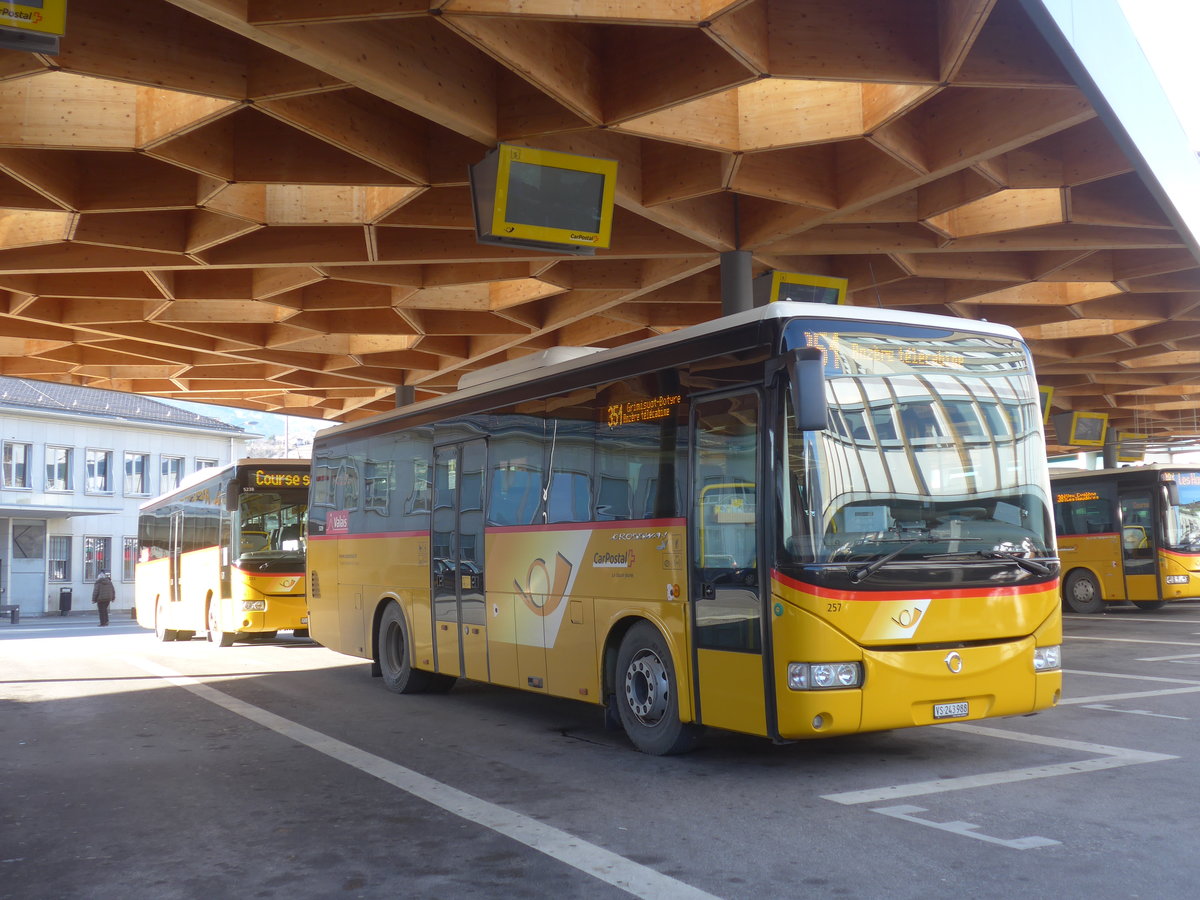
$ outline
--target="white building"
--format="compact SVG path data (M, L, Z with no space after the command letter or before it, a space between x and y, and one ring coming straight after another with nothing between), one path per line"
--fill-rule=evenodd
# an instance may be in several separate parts
M132 608L138 508L146 500L175 487L184 476L200 468L225 464L243 455L247 439L256 437L235 426L145 397L104 390L0 376L0 439L3 443L0 482L0 605L18 605L22 616L58 615L69 591L73 612L89 612L92 587L98 572L110 571L117 593L114 610Z

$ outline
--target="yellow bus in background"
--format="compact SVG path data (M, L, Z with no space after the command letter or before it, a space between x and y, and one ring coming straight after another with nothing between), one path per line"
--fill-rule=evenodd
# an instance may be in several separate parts
M1033 712L1056 704L1061 692L1061 619L1039 398L1027 350L1016 331L1001 325L888 310L781 302L616 349L560 348L466 374L456 392L319 433L314 444L309 528L309 602L313 638L326 647L372 661L372 672L396 693L446 690L460 677L599 705L640 751L656 754L683 752L707 725L782 741Z
M1200 468L1163 465L1141 465L1092 471L1054 472L1051 477L1062 575L1062 595L1065 608L1078 613L1099 613L1110 603L1132 602L1138 609L1151 610L1163 607L1168 601L1200 598Z
M308 459L244 459L227 466L200 470L172 491L140 506L138 556L135 568L135 601L139 625L153 629L161 641L188 640L202 631L212 643L225 648L239 640L268 639L285 629L306 636L308 623L305 590L305 539L310 472Z

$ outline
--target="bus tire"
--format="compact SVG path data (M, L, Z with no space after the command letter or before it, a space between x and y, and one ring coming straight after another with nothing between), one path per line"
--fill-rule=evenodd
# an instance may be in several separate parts
M1159 609L1166 605L1167 600L1153 600L1151 601L1132 601L1133 605L1140 610L1146 610L1146 611Z
M445 676L438 676L412 667L408 632L403 613L397 603L389 602L381 615L377 641L377 656L383 683L391 691L402 694L417 693L435 690Z
M155 622L155 634L157 639L161 642L173 642L177 640L177 631L174 629L168 629L163 626L165 619L165 609L161 598L156 605Z
M615 694L617 707L622 726L630 740L639 751L652 755L669 755L687 752L696 747L701 731L699 726L681 722L679 715L678 683L668 646L657 628L642 620L632 626L622 640L617 657Z
M207 637L208 641L222 648L230 647L234 644L236 633L220 631L217 614L217 607L216 603L210 603L207 615Z
M1083 614L1093 614L1101 612L1106 607L1099 582L1091 572L1085 569L1078 569L1071 572L1063 582L1062 593L1064 604L1073 612Z

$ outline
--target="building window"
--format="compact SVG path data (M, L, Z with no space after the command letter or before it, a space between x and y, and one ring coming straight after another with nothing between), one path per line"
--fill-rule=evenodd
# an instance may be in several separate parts
M160 491L164 493L178 487L182 480L184 462L183 458L163 456L161 460L161 474Z
M138 547L138 538L125 536L123 540L122 573L122 580L128 582L133 582L135 575L135 564L137 559Z
M91 493L111 493L113 489L112 480L112 451L88 449L86 455L85 490Z
M83 540L84 552L84 580L93 582L101 572L111 572L111 558L110 553L111 539L106 537L85 536Z
M48 446L45 451L46 455L46 491L73 491L73 448Z
M72 538L68 536L50 536L49 542L48 566L47 566L49 580L53 582L68 582L72 580L71 571L71 550Z
M199 471L206 468L218 467L218 461L215 459L207 459L197 458L195 462L195 471Z
M149 493L148 479L149 455L144 453L134 453L126 452L125 460L124 491L126 495L145 495Z
M31 488L29 467L32 454L32 445L26 443L4 442L3 449L3 487L8 488Z

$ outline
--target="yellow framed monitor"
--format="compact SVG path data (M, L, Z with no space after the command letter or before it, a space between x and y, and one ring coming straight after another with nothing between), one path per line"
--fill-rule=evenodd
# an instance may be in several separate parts
M1093 447L1104 447L1107 428L1108 413L1068 412L1053 416L1056 434L1059 442L1072 446Z
M754 280L753 293L755 305L763 305L768 302L787 301L833 304L845 304L848 279L838 277L786 272L776 270L765 273Z
M1145 442L1148 437L1146 433L1116 432L1116 461L1121 462L1127 462L1134 463L1143 462L1145 457Z
M66 12L66 0L26 0L26 2L11 2L0 0L0 28L12 29L60 36L65 34Z
M1054 390L1053 386L1039 386L1039 391L1041 402L1043 418L1043 424L1048 424L1050 420L1051 403Z
M480 162L470 167L470 181L477 236L479 242L578 255L592 255L597 248L610 247L617 168L617 161L500 143Z

